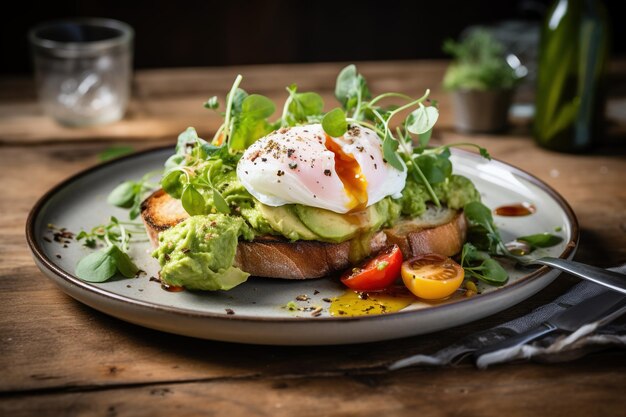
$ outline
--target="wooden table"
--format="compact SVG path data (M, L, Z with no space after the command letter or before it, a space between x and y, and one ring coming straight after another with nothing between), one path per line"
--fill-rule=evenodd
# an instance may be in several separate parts
M329 104L339 64L311 64L213 69L184 69L141 71L135 75L133 99L126 120L109 126L85 129L64 129L42 115L36 103L30 79L0 79L0 169L4 195L0 203L0 416L38 415L169 415L262 416L389 415L478 415L623 416L626 405L626 356L623 351L604 351L573 362L558 364L514 363L479 372L471 364L445 369L414 368L391 373L382 366L390 361L417 352L431 353L462 337L526 313L558 296L577 280L564 275L539 294L513 308L474 323L433 334L393 341L351 346L321 347L278 347L241 345L201 340L166 334L132 325L97 312L67 297L35 267L24 239L25 217L36 200L49 188L69 176L98 162L97 155L112 145L130 145L138 150L174 143L175 135L191 124L207 138L220 122L213 113L202 108L202 102L212 95L224 96L237 72L244 73L243 88L283 100L284 86L295 81L302 90L321 91ZM439 86L445 62L397 62L359 64L374 92L399 90L416 96L429 86L441 101L441 119L433 138L441 143L468 139L488 148L493 156L529 171L555 188L570 202L579 219L582 234L577 260L607 267L626 261L626 165L624 140L619 137L590 155L555 154L536 147L522 125L503 135L467 137L452 131L448 99ZM612 112L620 114L619 99Z

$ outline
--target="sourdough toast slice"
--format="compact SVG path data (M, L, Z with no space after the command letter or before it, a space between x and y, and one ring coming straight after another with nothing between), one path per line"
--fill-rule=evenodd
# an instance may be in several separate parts
M319 278L351 267L350 256L353 245L360 244L354 240L338 243L302 240L293 242L277 236L259 236L252 242L241 241L238 246L234 262L235 266L255 276L291 279ZM432 252L439 253L446 256L451 256L459 252L464 242L467 228L465 218L462 212L445 208L441 209L429 207L426 214L416 219L402 220L393 228L380 231L372 235L368 245L373 254L387 245L395 243L399 245L405 257ZM188 217L179 200L172 198L162 190L157 190L142 203L142 218L153 246L158 247L158 233L183 221Z
M158 247L158 234L163 231L185 220L189 215L184 209L180 201L173 198L161 188L153 193L141 203L141 216L151 242L154 248Z
M435 253L449 257L459 253L466 239L467 227L466 219L462 211L442 207L428 206L427 210L420 217L412 219L401 219L393 228L385 229L388 244L398 244L405 258L428 253Z

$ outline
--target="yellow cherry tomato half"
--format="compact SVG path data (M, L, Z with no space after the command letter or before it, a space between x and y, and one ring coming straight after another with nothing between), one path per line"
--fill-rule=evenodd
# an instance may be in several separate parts
M460 286L464 278L464 272L463 268L451 259L437 254L424 254L412 258L402 263L401 272L403 281L407 288L415 295L420 298L429 300L446 298L456 291Z

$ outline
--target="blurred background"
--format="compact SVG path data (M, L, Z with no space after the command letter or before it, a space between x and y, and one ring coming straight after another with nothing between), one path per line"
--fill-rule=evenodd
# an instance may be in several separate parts
M434 59L447 57L440 47L446 38L456 38L471 25L487 25L501 28L501 40L518 44L517 48L524 48L537 41L540 22L552 2L545 0L516 0L498 1L480 0L458 1L447 0L403 2L320 0L313 2L281 0L239 0L217 1L187 0L180 1L162 0L145 1L62 0L51 2L22 2L12 4L16 11L5 15L0 30L0 74L29 74L32 70L26 33L31 26L52 19L81 16L96 16L118 19L131 25L136 31L134 68L243 65L250 64L382 60ZM613 56L626 56L626 29L620 20L624 16L619 13L624 3L617 0L605 0L612 28Z
M489 0L400 2L319 0L314 2L280 0L180 1L63 0L52 2L20 2L0 26L0 99L8 100L7 111L0 119L0 141L18 142L24 138L39 142L48 136L63 138L85 135L64 127L97 125L123 118L113 129L91 130L90 135L130 139L136 136L169 137L191 124L207 135L220 124L218 115L210 114L197 103L213 95L224 96L237 71L246 75L245 88L281 101L285 95L283 86L295 81L301 88L318 91L331 104L333 83L342 63L359 63L374 91L400 90L415 95L428 88L440 103L442 116L436 131L452 128L464 133L500 133L534 135L539 144L550 149L579 152L590 148L592 139L597 143L617 137L617 145L626 147L626 49L626 29L620 20L623 3L617 0ZM134 31L131 56L133 71L110 70L110 74L119 82L131 78L130 93L111 94L83 72L64 80L41 74L53 66L62 73L70 68L59 60L38 66L36 78L27 31L40 23L75 17L111 18L127 23ZM85 117L86 111L110 98L115 112ZM38 95L47 116L52 115L63 127L46 124L41 108L33 105ZM165 107L155 101L156 97L183 97L187 99ZM567 120L558 132L551 131L557 120ZM483 27L489 37L471 37ZM459 40L455 47L444 49L445 41ZM540 36L554 23L550 38ZM584 114L569 111L573 102ZM254 69L240 69L241 65L261 65Z

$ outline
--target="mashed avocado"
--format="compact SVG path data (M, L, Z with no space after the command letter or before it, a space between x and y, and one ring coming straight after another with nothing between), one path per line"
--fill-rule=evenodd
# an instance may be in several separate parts
M161 266L160 276L164 283L175 286L183 286L189 289L200 290L228 290L246 281L249 275L237 268L232 266L238 242L240 236L247 240L253 240L254 233L241 217L218 214L209 214L193 216L173 227L161 233L159 237L159 247L153 253L153 257L157 258Z
M207 160L198 175L205 177L210 176L212 184L216 187L227 202L231 205L236 207L235 212L239 215L259 234L272 234L273 230L268 222L255 207L255 200L245 188L237 177L236 171L229 164L224 164L222 160L218 159ZM213 201L213 194L211 188L202 188L200 190L206 202L206 212L203 214L210 214L216 212Z
M452 175L444 181L434 185L433 189L439 200L444 204L453 209L459 209L471 202L480 201L480 195L470 180L465 177L458 175ZM401 215L409 217L417 217L424 213L426 209L426 204L433 201L425 186L416 182L410 178L407 178L406 185L402 193L402 197L393 201L399 205Z
M438 197L445 201L448 208L456 209L460 209L471 202L480 202L481 198L473 183L468 178L458 175L452 175L445 183L442 197Z

